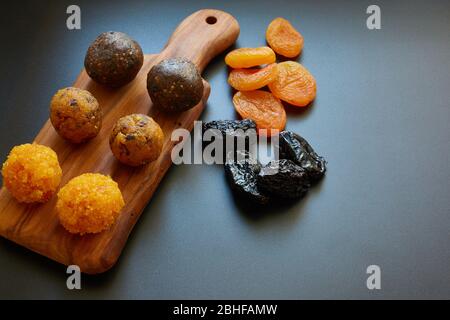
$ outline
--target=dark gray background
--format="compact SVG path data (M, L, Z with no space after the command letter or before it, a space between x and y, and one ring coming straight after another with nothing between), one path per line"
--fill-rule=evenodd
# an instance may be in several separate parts
M83 276L81 291L67 291L65 267L0 238L0 298L288 298L450 298L449 126L450 116L450 1L375 1L382 9L382 30L372 32L366 28L366 8L373 1L166 1L76 1L82 9L82 31L66 30L66 7L75 1L33 2L16 1L16 5L2 4L0 66L1 83L0 154L2 162L14 145L31 141L47 119L49 100L57 89L71 85L81 70L86 47L100 32L111 30L126 32L138 41L146 53L158 53L180 20L195 10L208 7L222 9L234 15L240 23L241 31L237 46L260 46L265 44L265 28L274 17L282 16L292 21L305 37L305 48L299 60L310 70L317 80L318 94L314 104L305 110L289 108L287 128L302 134L329 162L327 177L300 202L277 209L254 210L235 200L226 183L221 166L188 165L171 168L132 233L118 264L104 275ZM203 75L211 83L212 91L203 120L236 118L222 55L211 63ZM366 266L378 264L382 270L382 290L370 292L366 287Z

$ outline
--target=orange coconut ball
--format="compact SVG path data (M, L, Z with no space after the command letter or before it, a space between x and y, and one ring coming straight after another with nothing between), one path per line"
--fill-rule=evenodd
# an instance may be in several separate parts
M78 234L93 233L98 233L107 229L114 224L120 212L124 205L124 201L120 190L117 183L108 176L92 173L87 173L76 177L69 181L58 193L58 198L56 206L60 222L69 232Z
M20 202L28 203L39 202L45 202L49 200L55 192L61 180L62 172L58 161L57 154L49 147L33 143L34 144L25 144L14 147L11 151L3 165L2 169L3 183L12 195L15 198Z

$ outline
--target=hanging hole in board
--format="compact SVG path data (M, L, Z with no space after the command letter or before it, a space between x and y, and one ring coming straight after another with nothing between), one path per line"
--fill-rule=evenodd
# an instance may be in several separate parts
M213 16L210 16L206 18L206 22L211 25L216 23L217 22L217 18Z

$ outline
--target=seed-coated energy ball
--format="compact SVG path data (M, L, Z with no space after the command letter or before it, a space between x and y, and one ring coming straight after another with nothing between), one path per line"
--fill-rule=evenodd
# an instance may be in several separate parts
M182 112L192 108L199 103L203 95L204 85L200 73L193 63L183 58L165 59L152 67L147 77L147 88L152 101L156 107L169 112Z
M4 184L11 194L15 198L20 202L28 203L39 202L45 202L49 200L55 192L60 183L62 172L58 161L57 154L49 147L37 144L25 144L16 146L12 149L2 167L2 174Z
M93 138L99 133L102 123L102 112L96 99L90 92L77 88L70 87L59 90L53 97L50 106L50 119L52 124L59 135L70 142L77 143L81 143Z
M124 205L124 201L120 190L117 183L108 176L95 173L87 173L76 177L69 181L58 193L58 198L56 207L60 221L64 228L71 233L82 235L88 233L98 233L107 229L114 224L118 216Z
M141 114L131 114L120 118L114 127L109 141L112 152L119 161L130 166L137 166L149 163L157 159L161 153L164 141L164 135L162 130L158 124L149 116Z
M139 44L125 33L111 31L100 34L90 46L87 51L84 63L86 71L93 80L101 84L111 87L120 87L132 81L142 67L144 58L142 50Z

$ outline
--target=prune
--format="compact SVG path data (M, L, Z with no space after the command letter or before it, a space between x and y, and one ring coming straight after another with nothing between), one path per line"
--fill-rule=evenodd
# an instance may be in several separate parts
M228 135L236 135L236 130L240 129L244 131L251 129L256 130L256 125L254 121L249 119L245 119L241 120L220 120L207 122L203 123L202 128L204 134L206 130L213 129L220 131L224 139Z
M269 92L260 90L255 90L253 91L238 91L233 98L233 103L236 110L242 118L247 118L252 119L256 123L259 135L266 135L270 136L274 134L274 130L277 133L285 128L286 122L286 113L281 101Z
M261 166L257 160L252 157L250 153L246 152L238 152L238 156L236 160L227 161L224 166L226 176L233 189L240 195L257 203L262 204L268 203L270 198L260 191L257 184L257 177L258 173L261 169Z
M206 122L202 124L203 138L206 131L211 130L213 141L219 140L223 141L223 159L225 159L226 151L233 151L233 155L238 149L241 151L249 151L251 146L257 142L256 131L256 126L255 122L249 119L245 119L241 120L222 120ZM203 140L203 149L212 142ZM228 147L233 149L231 150L227 150L227 143L234 143L234 145ZM232 140L227 140L227 137L232 137ZM254 139L251 139L252 135Z
M257 178L257 186L264 192L271 196L288 199L294 199L302 197L308 190L310 186L310 180L307 171L292 161L287 159L282 159L280 160L273 160L270 162L259 171Z
M279 134L279 144L280 158L290 159L303 168L308 174L312 182L316 181L322 177L326 170L326 163L325 159L317 154L306 140L298 134L288 131L284 131Z

